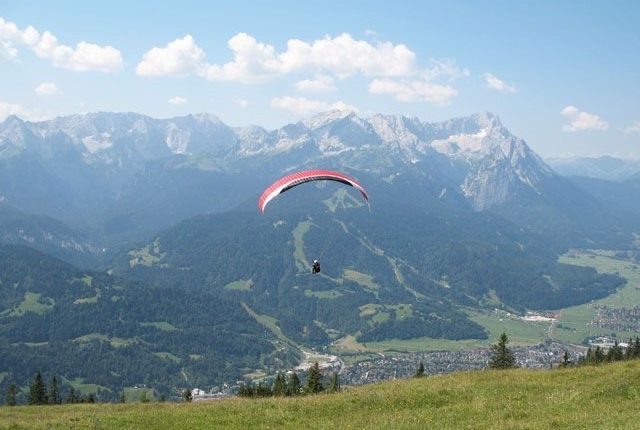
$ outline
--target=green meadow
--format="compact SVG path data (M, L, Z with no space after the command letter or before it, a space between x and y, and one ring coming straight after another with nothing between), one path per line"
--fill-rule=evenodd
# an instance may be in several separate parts
M538 371L520 369L497 371L462 372L426 378L392 381L345 389L339 393L297 397L256 399L232 398L207 402L183 403L88 404L52 406L32 406L0 407L0 428L5 429L299 429L486 429L580 429L584 428L615 429L640 428L637 407L640 397L640 360L598 366Z

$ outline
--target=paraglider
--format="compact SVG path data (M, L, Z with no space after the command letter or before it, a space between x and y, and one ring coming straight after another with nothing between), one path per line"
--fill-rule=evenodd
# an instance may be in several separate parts
M279 179L265 189L258 201L258 208L261 213L264 213L266 205L275 197L296 186L311 181L325 180L336 181L356 188L361 194L368 204L368 196L365 190L359 182L353 178L349 176L339 172L327 170L307 170L288 175Z
M322 180L336 181L356 188L361 194L368 205L369 198L366 191L358 181L347 175L339 172L327 170L308 170L294 173L283 177L277 180L263 191L258 201L258 208L261 213L264 213L266 205L277 196L294 187L307 182ZM312 274L320 274L320 264L317 259L313 261L311 269Z

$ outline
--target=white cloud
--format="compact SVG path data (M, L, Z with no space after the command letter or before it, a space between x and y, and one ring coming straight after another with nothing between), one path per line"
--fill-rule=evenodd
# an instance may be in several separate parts
M403 80L401 81L389 79L374 79L369 86L369 92L373 94L386 94L394 96L396 100L404 102L425 101L445 105L449 103L458 93L456 89L448 85L443 85L423 80Z
M75 48L59 43L56 37L47 31L41 34L34 27L30 26L23 30L19 29L15 24L0 18L0 41L3 47L1 49L13 56L17 56L17 46L23 46L35 52L38 57L50 60L54 66L76 71L86 71L95 70L107 73L118 71L122 68L123 61L120 51L110 46L102 46L82 41L76 44Z
M461 68L456 64L455 60L449 59L444 59L440 60L434 59L430 59L430 67L421 74L423 78L430 81L442 77L446 77L450 80L454 80L460 78L464 78L470 76L470 71L465 68Z
M243 108L246 108L249 104L250 103L246 100L241 98L236 98L234 101L237 105Z
M572 106L567 106L560 112L570 123L563 126L563 131L573 132L587 130L607 130L609 126L607 122L603 120L597 115L583 112Z
M23 118L30 117L30 113L24 108L20 105L0 101L0 122L3 122L8 116L13 115L17 115Z
M168 101L169 104L176 105L176 106L185 104L188 101L187 98L179 96L173 96L175 97L171 97Z
M635 121L634 123L626 128L625 127L625 132L631 134L635 133L640 134L640 121Z
M387 42L371 42L355 39L346 32L335 37L329 36L310 42L294 39L287 40L287 48L280 53L271 45L259 41L247 33L238 33L228 40L228 46L233 56L233 60L220 64L207 63L205 51L198 46L191 35L172 41L163 48L154 47L144 55L136 70L139 76L196 76L215 81L232 81L244 83L254 83L295 73L306 72L312 73L314 77L297 82L294 86L296 90L306 92L326 92L335 90L334 79L359 75L373 78L369 86L369 92L376 94L389 94L401 101L425 101L447 105L459 92L450 85L435 83L436 79L445 78L450 81L471 75L469 70L458 66L453 59L431 60L429 68L419 69L416 65L416 55L406 45ZM302 98L277 98L275 104L289 103L287 109L300 112L317 110L314 103L324 103Z
M4 59L11 60L17 58L18 51L17 50L14 45L10 41L6 41L0 40L0 59Z
M485 76L485 82L487 87L495 90L500 92L509 93L516 93L518 89L514 86L506 83L494 75L490 73L485 73L484 78Z
M58 88L54 83L44 82L37 86L34 90L37 95L46 96L61 94L61 92Z
M233 52L234 60L221 65L208 64L204 75L207 79L214 80L224 80L237 81L245 83L251 83L258 82L270 77L286 73L282 63L277 57L273 46L258 42L255 38L245 33L238 33L228 41L228 46Z
M359 73L368 76L377 76L394 77L407 76L414 73L416 56L410 49L403 44L395 45L389 42L378 42L374 45L362 40L355 40L346 32L334 38L327 36L327 37L308 43L295 39L289 40L287 51L279 56L285 70L315 69L332 73L340 77L348 77Z
M338 101L333 103L329 106L327 110L335 110L347 112L351 112L358 113L359 109L356 107L352 105L350 105L340 100Z
M203 50L197 46L191 35L186 35L184 38L175 40L169 43L163 48L159 48L155 47L145 53L142 60L136 67L136 73L141 76L149 77L162 76L186 76L190 74L200 74L205 66L205 54Z
M314 113L333 110L358 112L358 109L353 106L349 105L342 101L338 101L333 103L329 103L322 101L308 99L304 97L296 97L284 96L272 99L270 103L271 106L277 108L287 110L297 115L303 116Z
M299 91L306 92L328 92L333 91L336 89L334 85L334 80L331 76L325 75L316 75L313 79L309 79L300 81L295 84L295 88Z
M287 43L287 50L279 54L272 45L259 42L248 33L238 33L228 41L228 46L233 54L233 60L223 64L210 64L205 61L205 53L196 44L190 35L172 42L164 48L153 48L145 54L137 67L137 73L142 76L176 76L192 74L212 80L226 80L247 83L253 83L299 71L323 72L345 77L360 74L367 76L407 76L415 72L415 54L403 44L395 45L389 42L371 44L365 41L353 39L349 34L344 33L336 37L328 36L310 43L291 38Z

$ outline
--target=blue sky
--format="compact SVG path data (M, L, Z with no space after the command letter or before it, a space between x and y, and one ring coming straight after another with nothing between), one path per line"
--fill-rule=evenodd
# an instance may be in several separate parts
M157 117L169 117L208 111L232 126L254 124L275 128L330 108L353 109L364 117L376 113L401 114L436 121L487 110L498 114L504 124L543 156L605 155L640 158L640 1L545 1L349 2L237 1L219 4L207 2L45 2L0 0L0 121L12 113L34 121L72 113L99 111L134 111Z

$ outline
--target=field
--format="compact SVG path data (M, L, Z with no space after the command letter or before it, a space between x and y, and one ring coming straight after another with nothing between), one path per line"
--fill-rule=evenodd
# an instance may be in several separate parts
M393 381L346 389L339 393L293 398L247 399L233 398L209 402L189 403L86 404L63 406L39 406L0 407L0 428L13 429L116 429L218 429L274 428L295 429L333 428L410 429L438 428L445 429L565 429L588 428L609 429L638 428L637 403L640 399L640 360L599 366L539 371L524 370L463 372L427 378Z
M614 251L592 250L572 250L558 259L561 263L592 267L600 273L608 273L617 274L627 280L627 284L615 293L597 301L569 308L549 311L559 317L554 323L544 322L523 321L519 316L502 312L484 312L473 310L467 312L470 318L485 328L489 333L489 338L485 340L471 340L455 341L443 339L419 338L406 340L394 339L377 342L359 343L351 336L348 342L339 342L333 345L333 353L350 355L348 361L357 361L360 355L364 359L371 353L394 352L412 352L485 348L494 343L502 331L508 334L511 345L535 345L548 339L569 344L582 344L586 337L612 335L612 329L598 328L588 324L597 317L597 307L603 305L615 308L630 308L640 305L640 266L626 260L616 258ZM379 310L372 304L360 308L361 316L375 315ZM618 339L626 340L639 334L619 330L616 334Z
M247 291L251 290L252 284L253 283L249 280L239 280L227 284L225 287L227 289L234 290Z
M8 314L8 316L21 316L28 312L33 312L42 315L52 309L55 303L53 299L45 297L41 297L39 293L26 292L22 302L12 310L9 309L2 312Z
M587 324L597 316L597 307L604 305L614 308L631 308L635 306L640 306L640 266L625 260L617 259L611 251L597 251L572 251L561 257L559 261L568 264L593 267L600 273L616 273L627 280L627 284L612 295L590 303L559 310L560 318L553 328L551 334L554 339L567 343L581 343L586 337L593 336L610 335L613 330L591 326ZM639 333L617 332L617 338L625 340L631 336L635 336Z

